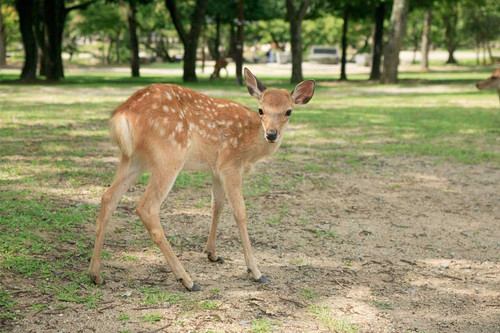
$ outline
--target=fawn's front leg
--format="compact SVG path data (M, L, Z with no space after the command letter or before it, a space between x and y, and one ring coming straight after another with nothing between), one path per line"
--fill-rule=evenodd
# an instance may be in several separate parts
M218 176L213 176L212 193L212 200L211 204L212 208L212 222L206 246L206 250L208 255L208 259L213 262L223 263L224 261L222 257L218 257L216 253L216 242L217 228L224 206L226 198L226 195L223 184L221 180Z
M242 176L241 172L233 172L235 171L227 173L223 176L224 184L233 212L241 238L246 263L249 273L251 273L254 279L259 282L266 283L270 281L260 272L253 254L248 234L247 228L246 209L244 199L242 192Z

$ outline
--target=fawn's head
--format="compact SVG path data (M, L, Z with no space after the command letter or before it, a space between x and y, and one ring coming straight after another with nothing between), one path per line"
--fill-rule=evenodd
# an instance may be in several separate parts
M480 90L484 90L482 89L489 90L500 90L500 69L498 69L493 72L492 76L485 80L481 81L476 84L476 87Z
M254 97L259 100L259 112L265 135L265 139L269 142L273 143L281 137L286 128L293 109L295 105L302 105L308 103L311 99L314 93L315 84L315 80L307 80L299 83L291 93L283 89L275 89L273 88L267 89L246 67L244 71L248 92Z

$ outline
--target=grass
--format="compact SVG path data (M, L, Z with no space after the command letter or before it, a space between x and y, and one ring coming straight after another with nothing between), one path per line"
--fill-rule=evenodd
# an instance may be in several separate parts
M149 315L145 315L141 317L141 321L144 322L155 323L163 319L163 316L158 314L151 314Z
M172 294L161 290L157 287L152 288L148 287L143 287L138 289L143 293L142 304L157 304L172 303L176 303L187 298L184 294Z
M393 305L387 302L375 301L373 301L373 305L377 308L381 310L392 310L394 309Z
M308 309L314 316L317 321L319 322L327 329L331 332L338 333L356 333L360 330L358 326L349 322L345 319L339 319L333 316L331 309L325 305L320 306L312 306Z
M0 273L11 281L27 282L32 290L45 292L58 302L97 307L102 297L100 288L89 284L85 273L92 250L94 225L100 196L113 180L117 159L116 149L109 144L107 121L113 109L140 87L157 82L181 83L178 77L144 76L135 80L117 73L74 75L69 73L65 82L57 85L23 85L2 83L0 91L0 231ZM258 200L264 200L269 193L291 191L305 183L318 189L335 185L321 179L323 173L348 173L377 171L386 158L416 158L435 163L489 164L500 168L500 152L498 148L500 122L497 92L478 92L472 84L493 72L491 68L477 69L464 67L459 71L403 72L401 84L388 86L364 83L365 75L351 75L352 82L341 84L320 77L314 98L305 108L294 111L283 145L274 158L275 163L259 169L245 179L244 192L250 213ZM210 175L199 172L183 172L177 178L172 197L209 212ZM228 96L256 110L257 104L242 87L235 87L232 80L210 82L203 76L199 83L189 83L184 85L218 97ZM292 204L282 203L268 219L262 218L260 222L280 226L296 218L314 238L332 240L338 238L337 232L318 229L308 214L294 218L289 211ZM184 296L149 288L141 291L141 302L146 304L173 303L181 301ZM136 238L129 244L141 244L142 238L149 240L142 224L135 217L127 220L127 228L115 229ZM8 289L0 292L0 306L6 318L16 317L10 310L19 301ZM262 77L267 85L292 90L287 77ZM199 241L174 235L169 237L173 246L181 248ZM138 180L138 190L143 190L150 177L146 173ZM203 191L207 196L191 201L191 191ZM115 260L135 261L138 257L126 254ZM12 80L17 77L10 74L0 74L0 80ZM254 325L263 331L268 329L264 320ZM103 252L103 258L110 259L114 255L110 252ZM117 216L133 216L119 210ZM33 298L33 306L41 301ZM275 177L278 171L284 177Z
M277 330L274 327L275 323L264 318L259 318L257 319L256 319L251 322L252 326L251 328L251 332L256 333L269 333Z

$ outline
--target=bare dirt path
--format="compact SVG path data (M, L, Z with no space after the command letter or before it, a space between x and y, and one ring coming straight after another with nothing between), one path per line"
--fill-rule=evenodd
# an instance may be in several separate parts
M227 261L222 265L209 263L203 251L209 225L209 190L176 189L170 196L162 210L164 226L186 268L203 289L200 293L185 293L181 285L174 281L159 252L150 246L148 236L134 213L134 206L144 186L138 185L122 203L107 238L105 247L113 256L105 261L107 284L102 288L103 298L95 309L72 303L61 309L53 308L49 299L45 299L49 307L41 311L28 310L26 317L8 329L17 332L203 332L214 331L237 332L249 331L258 332L319 332L326 331L355 332L358 325L360 332L500 332L500 192L500 169L489 165L434 164L432 160L413 158L375 158L367 162L367 168L350 174L313 172L303 175L293 192L280 189L280 183L296 176L288 163L276 157L258 167L271 175L271 189L268 194L250 199L249 229L261 269L273 282L267 285L254 284L246 273L238 234L229 209L224 212L219 235L219 252ZM144 304L144 296L156 293L182 296L157 304ZM154 314L162 318L153 323L145 322L143 317ZM35 298L42 302L45 295L25 295L27 304ZM118 320L125 313L129 320ZM85 232L93 233L92 224Z

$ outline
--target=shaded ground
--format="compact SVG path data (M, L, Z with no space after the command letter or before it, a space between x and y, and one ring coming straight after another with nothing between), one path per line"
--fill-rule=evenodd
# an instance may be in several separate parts
M210 221L210 180L200 173L183 174L163 206L161 216L166 233L189 274L204 288L200 293L188 293L173 278L158 249L153 247L134 211L148 178L144 176L122 201L107 234L104 257L105 287L94 287L84 278L94 234L94 221L100 197L116 167L115 149L106 141L106 110L136 88L89 91L96 110L90 110L83 100L87 88L58 90L34 87L33 103L25 102L16 87L9 94L9 102L30 109L41 103L54 114L69 114L64 120L41 112L37 118L9 115L9 106L3 104L3 192L2 232L9 231L14 238L22 230L8 227L13 220L20 225L37 221L50 226L52 221L45 211L58 215L54 223L70 223L67 230L44 227L35 233L51 245L51 249L37 251L37 238L31 235L23 246L31 250L25 257L62 263L57 266L31 268L2 243L2 313L1 330L17 332L273 332L471 332L500 332L500 170L498 160L499 133L494 131L498 117L495 96L472 96L467 86L431 87L425 96L421 86L398 88L364 87L330 88L326 85L318 90L317 105L311 104L310 115L298 115L279 153L260 165L245 183L250 235L260 267L273 283L266 285L255 284L247 274L239 238L229 206L223 214L218 240L219 254L226 259L223 265L210 263L203 252ZM416 119L412 108L402 116L407 104L429 114ZM443 104L449 105L450 119L438 116ZM388 108L379 114L366 108L379 98L376 108ZM449 123L463 117L467 128ZM26 219L26 210L32 210L33 219ZM391 111L400 116L394 124ZM315 115L325 124L315 124Z

